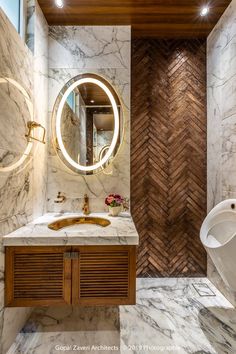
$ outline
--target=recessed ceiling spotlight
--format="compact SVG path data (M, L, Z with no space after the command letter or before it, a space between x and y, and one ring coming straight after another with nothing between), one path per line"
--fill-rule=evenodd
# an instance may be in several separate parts
M200 11L201 16L206 16L209 12L209 7L208 6L204 6L201 11L201 13Z
M63 5L63 0L55 0L55 3L58 8L63 8L64 4Z
M92 100L91 99L90 103L94 103L96 101Z

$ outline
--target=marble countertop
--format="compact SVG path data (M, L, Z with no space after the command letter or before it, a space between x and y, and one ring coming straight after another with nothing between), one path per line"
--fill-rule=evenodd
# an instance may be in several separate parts
M112 217L105 213L93 213L88 216L92 217L100 217L108 219L111 223L108 227L103 227L96 225L83 224L67 227L57 231L52 230L48 228L48 224L57 220L69 217L85 216L78 213L47 213L28 224L3 237L3 246L18 246L27 245L31 246L64 245L138 245L139 241L139 237L131 215L128 213L123 213L117 217Z

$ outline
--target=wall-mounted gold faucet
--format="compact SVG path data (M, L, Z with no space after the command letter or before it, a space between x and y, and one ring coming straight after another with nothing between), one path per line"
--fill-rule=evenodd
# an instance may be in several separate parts
M44 144L46 143L45 139L46 133L46 129L40 124L34 121L28 121L27 125L28 129L28 133L24 136L29 140L27 141L35 140ZM39 128L43 130L43 135L41 139L35 138L33 134L35 128Z
M90 214L89 205L89 198L87 194L85 194L84 196L84 200L83 209L82 207L83 213L84 215L88 215Z

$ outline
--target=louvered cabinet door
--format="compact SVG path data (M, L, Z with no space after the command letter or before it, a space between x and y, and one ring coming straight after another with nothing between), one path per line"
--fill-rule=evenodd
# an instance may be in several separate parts
M110 305L135 304L136 282L136 246L82 246L73 248L74 254L79 256L72 259L72 304L91 305Z
M70 248L64 247L33 247L29 246L23 247L6 247L6 306L42 306L66 304L71 302L71 260L68 254L70 255Z

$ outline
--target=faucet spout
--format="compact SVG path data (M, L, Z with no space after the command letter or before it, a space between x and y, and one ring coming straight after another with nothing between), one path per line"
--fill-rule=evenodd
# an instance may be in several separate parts
M87 194L85 194L84 196L84 200L83 209L82 207L83 213L84 215L88 215L90 214L89 205L89 198Z

